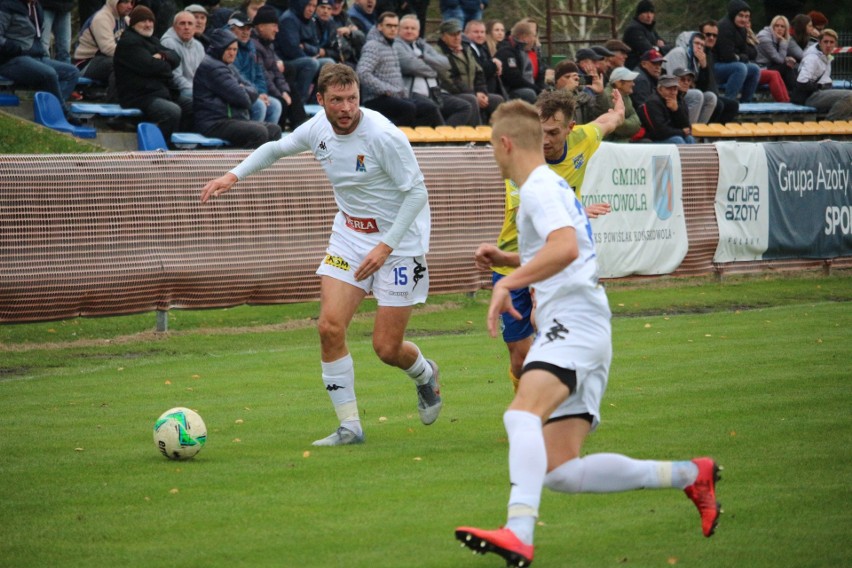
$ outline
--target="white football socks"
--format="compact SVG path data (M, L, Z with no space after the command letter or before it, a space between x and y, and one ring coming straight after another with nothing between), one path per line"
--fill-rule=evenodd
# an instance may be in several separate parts
M323 381L341 425L352 431L359 436L363 433L359 416L354 386L354 366L351 354L348 354L342 358L332 362L321 362Z
M418 349L418 355L416 361L410 368L405 370L407 374L418 386L426 384L431 379L433 372L432 368Z
M534 529L541 497L541 490L544 482L547 465L547 456L542 431L542 422L538 416L526 411L509 410L504 413L504 424L508 435L509 447L509 467L511 488L506 526L524 543L532 545Z
M638 460L617 454L601 453L573 459L561 465L546 475L544 483L550 490L567 493L607 493L649 488L684 488L694 483L698 473L698 467L690 461L672 462L649 460Z

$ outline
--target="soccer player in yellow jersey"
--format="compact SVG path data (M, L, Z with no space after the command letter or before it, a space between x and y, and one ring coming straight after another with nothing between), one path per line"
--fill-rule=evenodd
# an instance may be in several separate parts
M577 127L572 119L574 115L575 99L566 90L543 91L536 103L543 130L543 149L547 165L570 185L579 199L581 195L581 187L588 161L600 145L602 139L624 121L624 105L619 92L613 91L614 108L591 123ZM533 298L528 288L511 291L513 304L522 317L517 320L508 313L502 315L502 334L510 355L509 375L516 391L521 371L535 332L533 318ZM504 222L496 248L505 252L518 252L518 245L515 218L519 203L519 189L512 180L505 180L506 194ZM478 268L493 270L492 282L496 284L500 279L512 272L515 268L491 265L490 252L496 247L492 244L486 243L477 248L475 259ZM586 212L591 219L610 212L610 206L604 203L588 205Z

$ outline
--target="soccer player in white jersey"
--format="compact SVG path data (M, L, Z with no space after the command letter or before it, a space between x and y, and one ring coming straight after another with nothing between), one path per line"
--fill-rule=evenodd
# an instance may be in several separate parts
M442 406L437 365L424 357L417 346L403 338L414 305L427 301L429 275L425 259L430 235L430 210L423 176L406 136L379 113L359 107L359 82L354 70L343 64L331 64L323 67L318 80L318 101L324 110L282 139L261 146L228 173L207 183L201 194L202 203L225 193L238 181L266 167L282 157L311 150L330 179L338 208L325 258L316 272L321 277L321 305L318 326L321 343L322 377L340 424L334 433L313 443L318 447L363 443L364 437L355 394L353 361L346 343L346 332L356 309L366 295L372 292L378 304L373 333L373 348L383 363L403 369L415 383L421 421L428 426L437 419Z
M520 188L520 205L517 215L519 253L506 252L494 247L489 251L493 265L520 267L494 284L487 324L492 337L497 337L501 312L521 317L511 302L510 290L531 286L535 289L537 334L526 359L519 388L503 419L509 443L510 494L506 526L495 531L462 526L456 529L456 538L475 551L497 553L511 566L529 566L533 559L533 534L543 487L564 493L613 492L644 488L678 487L685 490L700 512L703 535L712 536L721 509L714 495L719 468L712 459L704 457L680 462L639 460L616 454L595 454L579 457L583 442L600 421L600 403L606 387L612 352L609 304L603 287L598 283L595 247L588 217L567 182L547 167L542 150L542 130L537 109L520 99L500 105L493 118L492 142L494 155L504 178L514 180Z

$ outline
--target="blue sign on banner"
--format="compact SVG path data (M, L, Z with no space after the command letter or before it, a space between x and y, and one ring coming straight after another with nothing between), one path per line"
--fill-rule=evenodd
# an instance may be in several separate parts
M852 143L826 141L822 142L779 142L763 144L767 159L768 173L769 228L767 248L763 255L763 259L798 258L832 258L840 256L852 256L852 157Z

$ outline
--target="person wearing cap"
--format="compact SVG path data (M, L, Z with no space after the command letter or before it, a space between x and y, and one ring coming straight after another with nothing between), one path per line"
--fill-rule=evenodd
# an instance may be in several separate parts
M399 18L394 12L385 12L378 17L377 24L369 33L356 69L360 82L363 106L381 113L397 126L436 126L444 124L439 105L431 100L411 97L404 83L399 59L393 46L398 34Z
M142 110L145 121L157 123L168 143L173 132L180 130L192 130L192 99L181 95L173 87L173 72L180 64L180 56L174 51L164 46L154 35L155 16L151 10L144 6L136 6L130 13L129 22L130 26L119 39L114 56L115 81L119 104L125 108L137 108Z
M625 67L628 56L632 50L626 43L618 39L609 39L603 46L613 54L608 59L611 69L614 69L618 67Z
M652 142L678 144L692 144L696 141L691 134L691 127L686 107L679 95L678 88L678 78L673 75L662 75L657 82L656 90L638 110L641 123L645 130L645 137Z
M318 0L293 0L289 8L281 17L279 21L280 29L275 41L276 50L285 64L287 78L292 87L298 91L302 100L309 101L311 89L315 78L323 65L334 62L320 45L320 41L314 16Z
M532 64L528 55L528 48L536 43L535 27L526 21L519 21L512 28L510 36L498 44L495 57L501 61L502 67L501 79L510 99L519 98L534 104L537 94L543 89L537 84Z
M162 36L161 41L164 46L173 50L181 57L181 63L173 72L175 83L183 96L192 97L192 89L195 72L205 56L205 48L194 36L196 22L192 13L184 10L175 15L173 26Z
M614 67L610 62L611 59L615 54L604 46L597 45L590 48L597 54L601 56L601 60L595 62L598 73L603 79L604 83L608 82L609 74Z
M166 31L171 28L174 17L177 11L176 0L134 0L134 6L143 6L149 8L155 16L154 37L161 38Z
M393 47L398 57L402 76L410 97L432 101L439 105L445 123L452 126L468 125L475 126L480 124L479 109L473 96L468 97L442 88L439 79L440 73L448 73L451 68L447 55L439 52L420 37L420 22L415 14L406 14L400 20L399 35L394 42ZM438 30L449 29L448 22L444 22Z
M304 104L298 94L292 90L283 73L283 63L279 60L274 48L274 41L279 29L277 12L273 6L265 5L258 9L252 22L252 42L257 56L257 60L265 74L268 95L277 99L282 104L282 114L279 124L283 129L288 120L292 130L307 120Z
M265 70L260 63L255 46L251 39L252 25L244 12L233 11L228 21L228 27L238 41L238 52L233 66L246 81L254 87L258 94L257 98L253 102L250 115L251 120L278 124L281 118L283 110L282 100L269 96Z
M573 118L576 124L587 124L593 121L603 113L596 111L597 107L606 107L611 103L606 98L599 75L595 85L600 87L599 92L582 84L587 81L582 74L579 66L573 61L567 59L559 62L555 68L555 78L554 85L555 89L567 91L574 98L575 108ZM584 51L579 49L578 53Z
M597 115L602 115L613 108L614 91L618 91L624 106L624 120L611 132L604 136L604 140L610 142L629 142L635 139L641 139L644 133L639 117L632 103L630 96L633 91L634 81L638 75L638 72L631 71L624 67L617 67L612 70L602 98L606 104L596 106L594 110Z
M604 79L597 64L603 60L603 56L599 54L590 48L581 48L576 51L574 59L581 72L580 81L588 92L593 95L602 93L604 89Z
M210 35L211 44L204 59L198 69L194 80L193 97L195 112L195 129L206 136L225 139L235 148L256 148L269 141L278 140L281 136L281 129L277 124L250 120L250 111L259 94L252 85L242 77L233 64L238 52L238 39L229 29L218 29L212 31Z
M0 74L15 82L19 86L52 93L62 104L70 120L74 120L70 115L66 102L73 92L79 77L79 71L74 65L51 59L44 50L40 41L42 17L42 9L38 2L29 3L25 0L8 0L0 4Z
M825 120L852 120L852 91L844 89L834 89L831 74L831 55L838 44L838 34L834 30L826 28L821 34L818 43L814 44L806 50L800 68L795 89L793 93L793 102L804 105L815 107L818 114L825 114Z
M634 69L640 74L635 79L633 95L631 96L634 107L637 109L656 91L657 81L662 73L662 68L663 64L666 60L660 52L656 49L651 49L642 54L638 68Z
M760 69L754 61L757 56L757 49L748 40L751 18L750 6L743 0L731 0L728 5L726 16L718 21L718 37L713 50L715 58L714 71L719 84L723 85L727 97L739 98L741 102L751 102L760 80Z
M679 92L687 108L690 124L694 124L698 123L705 124L709 122L715 110L717 99L713 93L703 92L695 88L696 73L690 69L680 67L673 69L670 74L678 78L678 86Z
M127 27L127 17L133 8L133 0L106 0L103 6L88 20L83 21L78 37L77 46L74 52L74 63L82 72L82 76L109 85L107 99L113 101L115 97L115 89L113 73L113 57L118 39Z
M209 39L207 36L207 27L209 14L206 8L199 4L190 4L185 9L185 11L192 13L196 22L194 36L206 49L209 44Z
M635 9L634 17L625 29L622 39L631 49L625 65L628 69L634 69L639 63L642 55L651 49L655 49L664 55L669 51L670 47L661 37L656 30L655 9L654 3L650 0L640 0Z

